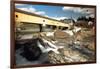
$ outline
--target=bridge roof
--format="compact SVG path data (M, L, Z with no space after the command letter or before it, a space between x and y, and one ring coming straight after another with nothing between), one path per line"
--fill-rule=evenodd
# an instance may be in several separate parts
M41 17L44 18L55 21L65 23L66 25L66 23L52 18L47 17L40 15L33 13L25 11L19 9L15 9L16 13L17 12L23 13L28 15Z

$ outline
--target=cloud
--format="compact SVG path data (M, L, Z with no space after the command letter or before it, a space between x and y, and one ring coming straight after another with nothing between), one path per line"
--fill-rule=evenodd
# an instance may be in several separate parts
M45 15L46 17L58 20L68 19L68 17L52 17Z
M43 11L38 11L33 7L31 5L29 6L30 5L25 4L15 4L15 6L20 6L16 8L18 9L29 12L41 15L45 15L46 13ZM25 8L26 5L28 6L26 7Z
M46 13L43 11L39 11L34 13L41 15L45 15Z
M69 10L75 12L82 12L81 8L75 7L68 7L65 6L62 8L64 12L65 11Z
M36 10L35 8L28 7L30 8L16 8L18 9L29 12L33 13L37 11Z
M29 12L41 15L44 15L46 13L43 11L37 11L36 9L32 7L27 7L29 8L18 8L18 9Z
M43 15L46 17L58 20L68 19L68 17L62 17L64 16L60 17L55 17L57 16L53 17L47 15Z
M94 18L95 16L95 9L93 8L87 8L75 7L69 7L65 6L61 9L64 11L68 11L68 10L72 11L76 13L87 14L87 17L91 17Z
M87 8L75 7L69 7L65 6L61 9L64 11L67 11L68 10L72 11L76 13L77 11L77 13L88 14L93 14L94 13L94 9L92 8Z
M54 19L59 20L67 19L67 17L54 17Z
M65 6L62 8L64 11L69 10L73 10L74 7L67 7Z

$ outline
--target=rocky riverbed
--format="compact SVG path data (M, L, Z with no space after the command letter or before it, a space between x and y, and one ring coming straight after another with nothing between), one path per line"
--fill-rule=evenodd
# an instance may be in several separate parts
M94 30L90 29L86 29L88 28L84 29L81 29L81 32L77 32L73 35L71 35L65 32L60 31L56 31L56 34L55 32L50 34L50 31L49 34L46 32L39 33L38 38L33 39L31 40L25 40L25 39L22 41L16 41L16 64L19 65L36 64L57 64L64 63L68 64L66 63L79 62L85 62L94 61L95 59L95 37Z

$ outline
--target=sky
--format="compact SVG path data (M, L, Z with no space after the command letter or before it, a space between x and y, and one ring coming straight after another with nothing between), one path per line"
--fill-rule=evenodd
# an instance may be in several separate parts
M74 18L72 19L77 20L77 18L83 16L90 17L94 17L94 8L87 8L75 7L63 6L59 6L45 5L38 5L24 4L15 4L15 8L29 12L33 13L47 17L52 18L58 20L65 19L69 19Z

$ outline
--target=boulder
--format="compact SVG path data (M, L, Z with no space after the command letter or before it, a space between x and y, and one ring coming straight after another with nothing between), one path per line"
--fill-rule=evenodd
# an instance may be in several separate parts
M23 46L22 50L24 51L19 55L21 55L29 61L37 60L40 56L42 53L40 49L37 44L38 39L31 39L33 40L21 41L25 43L20 44L22 43L20 42L17 42L16 46L20 46L20 47L16 49L20 49L21 47L22 46Z

